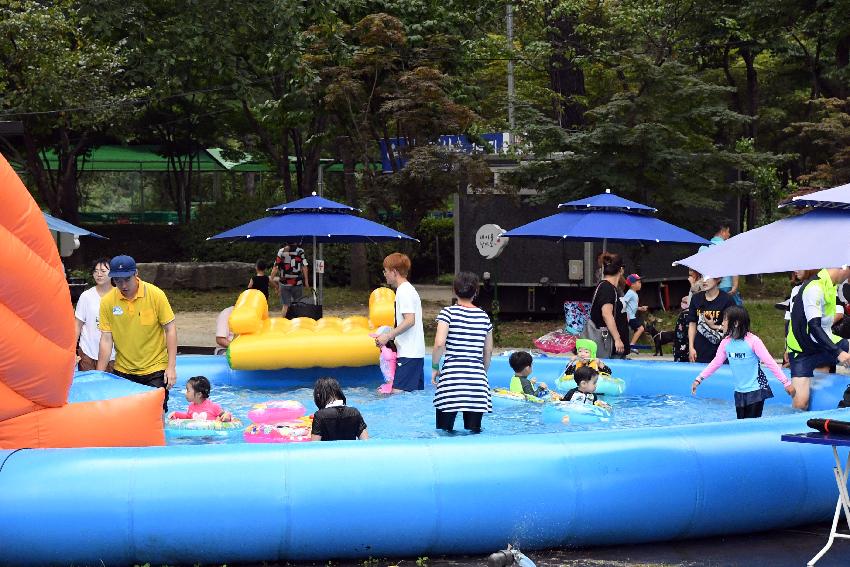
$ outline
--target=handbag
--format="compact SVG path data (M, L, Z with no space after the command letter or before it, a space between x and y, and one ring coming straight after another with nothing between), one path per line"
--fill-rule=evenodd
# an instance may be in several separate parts
M323 306L318 304L315 290L313 290L312 297L302 298L299 301L292 303L287 311L286 318L288 319L292 319L300 317L308 317L317 320L323 317Z
M597 346L597 358L610 358L614 349L614 341L607 327L600 328L594 323L589 315L585 325L579 337L594 341ZM596 296L601 285L601 281L595 290L591 304L591 310L595 302Z

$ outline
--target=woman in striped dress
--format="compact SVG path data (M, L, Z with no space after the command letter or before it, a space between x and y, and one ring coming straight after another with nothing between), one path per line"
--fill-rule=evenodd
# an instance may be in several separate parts
M493 347L492 324L487 314L472 303L478 291L478 277L470 272L460 272L454 280L454 292L458 299L457 304L442 309L437 318L437 329L432 357L432 382L436 387L434 402L436 410L436 428L452 432L457 412L463 412L464 428L474 433L480 433L483 414L492 412L490 392L487 375ZM441 369L439 362L444 353L445 358Z

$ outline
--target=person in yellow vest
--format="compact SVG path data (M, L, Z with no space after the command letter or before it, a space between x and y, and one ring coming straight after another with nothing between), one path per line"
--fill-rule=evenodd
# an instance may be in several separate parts
M850 348L847 340L834 335L831 328L836 314L837 285L850 277L850 268L829 268L820 270L815 276L801 284L799 291L793 299L791 307L791 317L786 340L793 386L796 392L792 401L792 407L806 410L809 406L811 382L815 368L836 364L850 365Z
M109 275L114 288L101 299L99 325L101 335L97 370L104 370L114 344L116 353L114 374L142 385L165 388L166 392L163 408L167 411L168 391L176 382L176 372L177 333L174 314L165 293L157 287L138 278L135 260L131 256L122 255L111 258Z

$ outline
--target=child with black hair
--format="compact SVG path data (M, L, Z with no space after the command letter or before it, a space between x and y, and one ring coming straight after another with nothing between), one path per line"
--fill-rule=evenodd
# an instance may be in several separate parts
M512 392L542 398L549 394L548 388L545 383L541 383L535 388L536 379L527 377L531 374L533 360L531 355L527 352L523 351L517 351L512 353L509 359L509 364L514 372L514 376L511 379L509 389Z
M311 435L313 441L358 440L367 440L369 436L367 426L358 409L346 406L346 399L337 380L330 377L318 378L315 384L313 393L314 401L318 409L313 416Z
M210 400L211 385L208 379L203 376L196 376L187 380L185 391L186 400L190 403L186 412L173 412L168 419L186 419L216 421L228 422L232 420L232 414L222 409L220 405Z
M698 376L692 384L692 394L696 395L696 390L703 380L715 372L727 359L736 382L734 394L736 412L738 419L761 417L765 400L774 396L759 362L768 367L773 375L782 383L786 392L793 398L795 391L791 381L785 376L779 366L767 350L761 339L749 331L750 319L745 307L732 306L725 309L722 324L725 335L718 346L717 353L713 360Z
M577 386L568 391L560 400L564 402L595 405L610 409L610 405L600 400L596 393L599 372L590 366L582 366L576 370L573 376Z
M256 289L262 292L265 296L267 301L269 298L269 291L270 279L266 272L268 265L264 260L260 259L256 262L255 268L256 274L249 279L248 289Z

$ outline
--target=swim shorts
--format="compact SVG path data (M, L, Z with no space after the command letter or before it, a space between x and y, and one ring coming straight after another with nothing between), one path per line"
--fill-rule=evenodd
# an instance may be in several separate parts
M400 358L397 359L397 366L395 376L393 382L393 389L408 391L424 390L424 358Z

